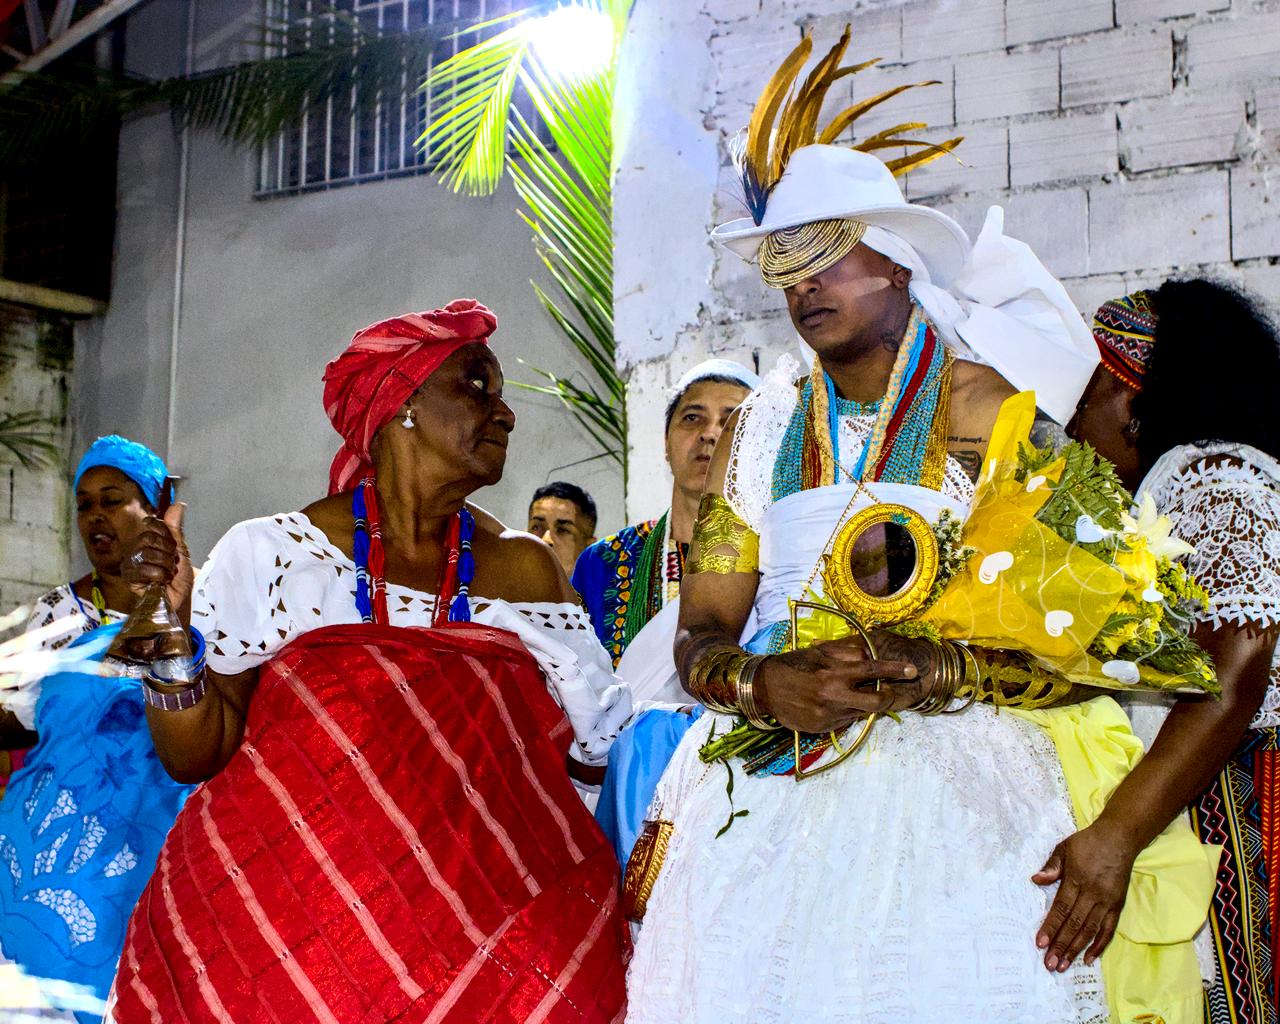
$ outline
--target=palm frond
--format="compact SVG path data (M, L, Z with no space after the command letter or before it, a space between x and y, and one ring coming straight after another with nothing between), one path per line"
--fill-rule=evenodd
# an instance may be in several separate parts
M58 454L58 447L49 438L49 429L56 425L52 419L35 412L29 411L0 415L0 448L26 469L33 469L52 464Z
M438 22L411 32L378 35L364 30L347 16L334 13L307 19L305 40L297 27L261 26L255 45L264 52L262 57L190 76L153 80L112 74L89 66L74 66L68 71L42 72L21 77L0 92L0 167L37 164L54 150L76 147L115 121L148 109L168 107L178 125L214 131L231 143L259 146L299 120L308 107L332 100L349 105L354 117L370 113L387 97L398 96L426 73L433 52L442 41L472 27L464 21Z
M557 398L599 449L626 469L625 385L616 368L612 296L613 256L611 183L612 165L612 118L617 52L633 0L577 0L572 5L609 16L613 43L607 58L570 72L548 66L533 41L536 24L524 19L442 63L425 82L435 102L433 121L418 142L429 146L446 183L458 191L488 195L508 174L522 205L518 213L527 224L552 287L530 282L542 306L587 366L591 379L585 383L548 370L534 368L546 383L520 385ZM512 101L517 84L528 97L539 120L537 129Z

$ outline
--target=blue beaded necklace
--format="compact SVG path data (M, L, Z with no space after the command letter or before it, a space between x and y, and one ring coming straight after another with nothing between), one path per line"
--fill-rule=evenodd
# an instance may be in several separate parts
M385 562L374 479L367 476L352 492L352 509L354 521L353 555L356 571L355 604L363 622L389 624L386 595ZM471 622L469 594L476 566L472 545L475 531L474 517L464 505L452 519L446 537L432 626L440 626L447 622Z

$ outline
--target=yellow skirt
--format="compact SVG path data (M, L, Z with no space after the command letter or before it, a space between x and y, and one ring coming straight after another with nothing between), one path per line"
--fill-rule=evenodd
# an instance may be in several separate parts
M1179 815L1136 859L1115 936L1101 958L1101 969L1113 1024L1200 1024L1203 1018L1203 988L1192 939L1207 918L1222 847L1202 844L1193 832L1185 814ZM1042 727L1052 739L1060 758L1078 828L1085 828L1097 819L1112 793L1142 757L1144 749L1120 706L1108 696L1077 705L1034 711L1005 709Z

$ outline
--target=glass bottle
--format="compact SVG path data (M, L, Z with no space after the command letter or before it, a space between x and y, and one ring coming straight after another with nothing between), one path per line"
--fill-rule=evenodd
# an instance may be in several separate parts
M194 682L196 677L194 656L188 632L167 598L165 583L153 582L146 587L106 653L106 659L116 664L122 674L138 677L150 676L163 683L177 684ZM177 478L168 477L156 512L162 518L169 506Z

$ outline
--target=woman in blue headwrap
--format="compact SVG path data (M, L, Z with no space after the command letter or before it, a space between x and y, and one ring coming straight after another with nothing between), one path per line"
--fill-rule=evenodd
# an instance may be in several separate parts
M90 990L71 1003L46 990L46 1002L87 1012L79 1019L100 1020L102 1010L92 1011L93 997L104 998L121 951L128 917L154 866L159 848L190 788L173 782L158 762L146 724L139 680L99 674L99 661L137 598L122 576L122 555L131 548L141 526L159 508L167 477L165 463L145 446L118 436L101 437L87 450L74 477L77 523L92 569L81 578L54 588L38 600L27 630L34 667L16 691L0 690L0 746L34 743L0 803L0 971L13 960L32 976L79 984Z

